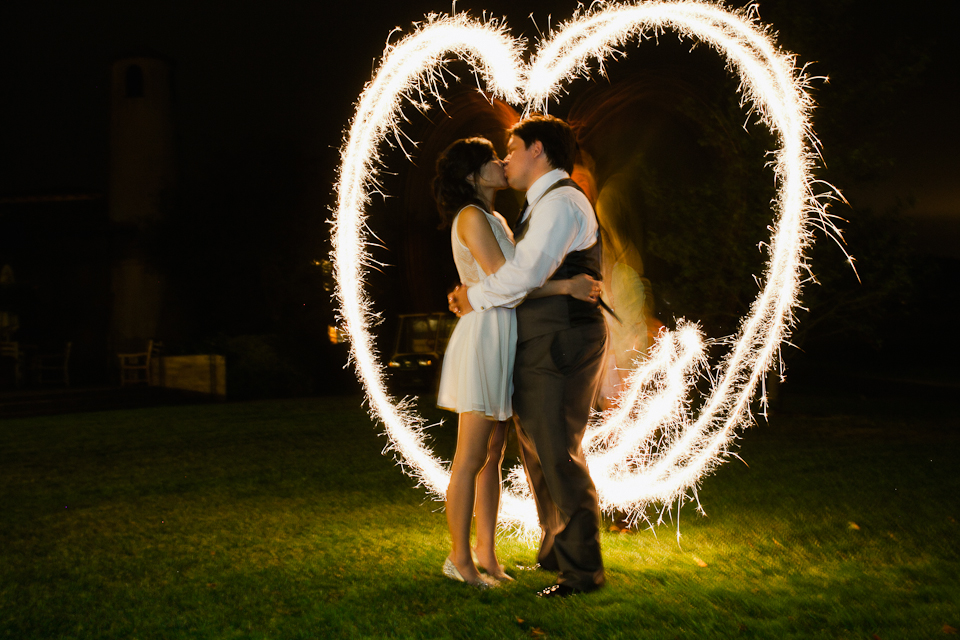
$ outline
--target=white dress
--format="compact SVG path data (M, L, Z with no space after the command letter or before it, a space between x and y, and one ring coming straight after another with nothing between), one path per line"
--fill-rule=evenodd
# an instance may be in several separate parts
M459 319L447 346L443 361L437 403L439 407L458 413L477 411L497 420L505 420L512 415L513 372L516 351L517 335L515 309L493 307L483 312L472 312ZM470 286L480 283L487 275L466 246L461 242L457 232L459 211L452 224L451 239L454 260L463 286ZM484 212L505 258L510 261L515 250L512 234L501 215Z

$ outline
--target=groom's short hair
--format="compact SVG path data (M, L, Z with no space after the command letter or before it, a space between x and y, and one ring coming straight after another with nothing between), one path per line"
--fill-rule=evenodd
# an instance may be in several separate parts
M568 123L558 118L548 115L534 115L520 121L509 130L509 134L518 137L524 141L525 147L529 147L535 140L542 143L546 157L554 169L562 169L569 173L573 172L578 147L575 133Z

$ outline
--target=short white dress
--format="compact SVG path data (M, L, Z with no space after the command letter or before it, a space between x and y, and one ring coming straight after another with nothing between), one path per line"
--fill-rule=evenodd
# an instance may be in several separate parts
M516 352L517 334L515 309L494 307L481 312L472 312L459 319L447 346L443 359L437 403L439 407L458 413L481 412L494 420L505 420L512 416L513 372ZM487 275L469 250L460 240L457 229L460 211L452 222L451 239L454 260L462 283L466 287L480 283ZM512 235L506 222L500 214L484 212L504 256L508 261L513 257L515 249Z

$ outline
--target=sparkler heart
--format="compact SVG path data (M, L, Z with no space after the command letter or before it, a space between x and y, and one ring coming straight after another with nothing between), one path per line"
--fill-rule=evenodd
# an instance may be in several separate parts
M365 251L365 207L376 184L379 144L389 132L396 132L402 101L437 94L438 74L447 56L456 55L471 63L490 93L509 102L543 111L563 83L585 72L590 60L603 61L614 49L645 33L670 29L703 42L720 52L741 77L741 94L778 138L775 168L778 195L772 210L776 219L763 286L723 360L708 395L696 416L689 414L689 395L704 359L702 339L694 326L681 324L677 331L663 333L646 361L634 371L614 410L593 420L584 442L603 509L622 509L633 519L644 518L646 506L695 499L700 479L725 459L738 429L750 423L750 405L791 325L812 223L832 228L811 176L816 148L808 117L812 102L805 90L807 82L790 55L781 52L754 19L706 2L690 0L626 5L607 4L572 19L544 42L528 67L520 61L521 42L508 35L503 25L476 22L463 15L430 19L413 33L388 48L375 78L364 89L342 151L333 234L333 253L340 318L351 343L351 352L374 417L383 424L401 465L433 493L443 498L449 478L446 468L424 445L424 421L407 402L396 402L384 389L383 374L368 328L376 316L361 284L370 257ZM504 492L500 523L531 533L538 530L535 509L527 497L521 469L511 472L513 490Z

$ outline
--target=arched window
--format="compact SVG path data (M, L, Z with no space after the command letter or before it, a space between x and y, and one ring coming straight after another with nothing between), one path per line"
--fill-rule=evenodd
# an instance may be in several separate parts
M144 80L142 68L135 64L128 67L125 74L125 80L126 96L130 98L144 97Z

